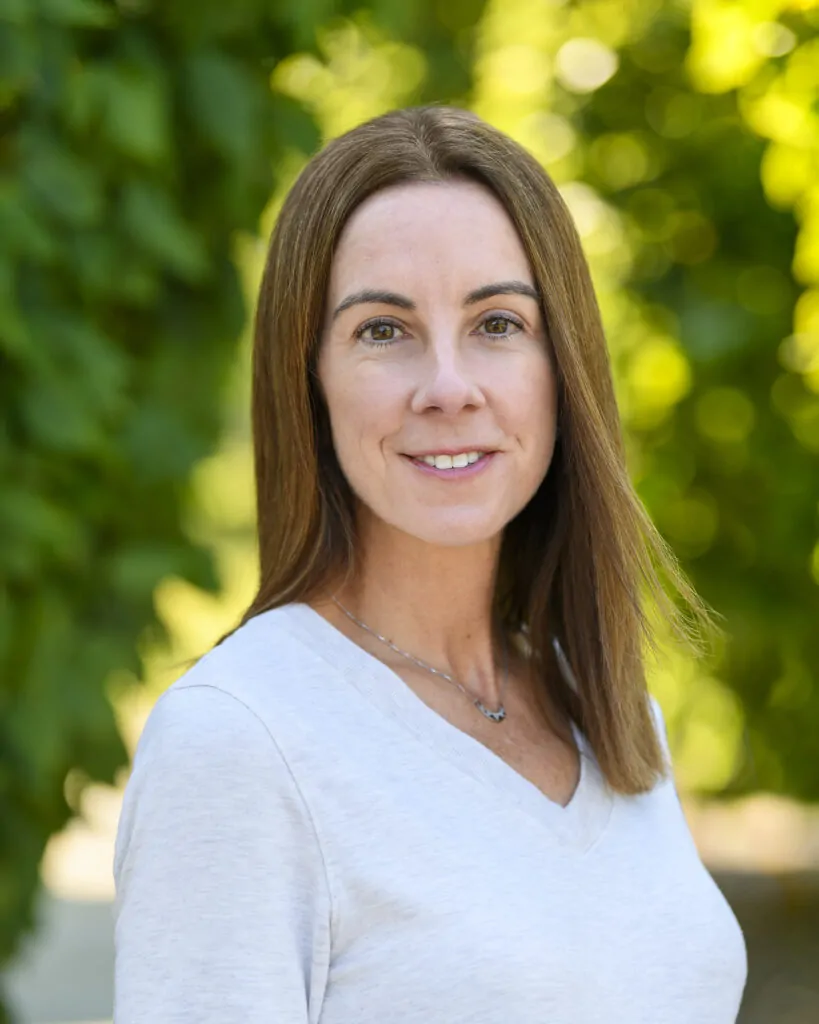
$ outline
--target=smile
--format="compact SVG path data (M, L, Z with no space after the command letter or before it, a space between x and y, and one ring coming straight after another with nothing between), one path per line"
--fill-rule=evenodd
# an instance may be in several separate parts
M440 478L459 479L473 476L483 471L492 461L497 453L493 452L484 452L473 451L454 455L427 455L418 457L404 456L407 460L420 471Z
M432 454L416 457L421 461L436 468L445 470L455 468L463 468L469 464L475 463L486 453L481 451L471 451L452 455L446 454L434 455Z

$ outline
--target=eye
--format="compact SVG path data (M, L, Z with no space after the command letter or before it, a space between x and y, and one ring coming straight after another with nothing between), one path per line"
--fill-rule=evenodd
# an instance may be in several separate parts
M373 347L385 347L397 340L396 333L401 330L400 326L395 322L385 319L375 319L367 322L359 327L354 334L356 338ZM366 332L372 332L370 337L366 337Z
M381 348L386 347L398 340L398 333L403 330L398 323L388 319L379 318L365 322L355 332L355 338L372 347ZM487 329L485 333L488 337L503 339L509 337L511 333L524 329L524 324L517 318L507 314L491 314L482 321L481 326ZM515 331L510 331L511 324Z
M509 324L513 325L518 330L523 330L524 326L522 322L516 318L506 314L491 314L482 321L482 326L487 328L486 335L495 338L505 338L510 336Z

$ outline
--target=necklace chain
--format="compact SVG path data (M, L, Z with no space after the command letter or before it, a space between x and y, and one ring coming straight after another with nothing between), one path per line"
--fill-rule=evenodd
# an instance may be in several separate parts
M504 676L501 689L500 702L498 710L492 710L486 707L481 700L473 695L459 682L450 675L429 665L412 655L400 649L390 640L382 636L351 613L333 595L332 599L342 612L356 624L397 653L429 672L443 678L459 688L488 719L495 722L502 722L506 716L503 700L509 674L507 640L502 630L502 638L504 669Z

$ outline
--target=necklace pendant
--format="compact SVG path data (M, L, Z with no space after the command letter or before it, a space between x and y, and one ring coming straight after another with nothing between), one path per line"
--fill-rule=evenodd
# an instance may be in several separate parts
M502 704L496 712L486 707L480 700L474 701L475 705L485 717L495 722L500 722L504 720L506 716L506 711Z

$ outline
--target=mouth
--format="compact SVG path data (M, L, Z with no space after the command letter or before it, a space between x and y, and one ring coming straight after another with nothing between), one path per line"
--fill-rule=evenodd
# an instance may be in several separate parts
M476 463L483 457L492 453L488 450L477 449L473 450L463 450L456 452L439 451L434 453L422 453L407 456L415 461L421 462L434 468L445 470L456 468L464 468L469 465Z
M447 453L424 454L414 456L406 453L403 457L423 471L441 477L461 477L473 474L482 470L493 458L498 452L491 450L476 450L451 454Z

